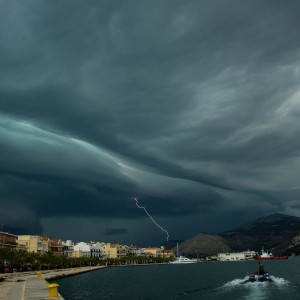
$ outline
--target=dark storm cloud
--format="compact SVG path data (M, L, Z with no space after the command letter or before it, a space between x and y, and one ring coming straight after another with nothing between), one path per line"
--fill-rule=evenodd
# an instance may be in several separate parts
M0 230L10 232L16 234L40 234L43 232L43 228L38 216L35 211L31 210L30 208L26 207L21 203L15 203L8 197L1 195L0 199L1 203L0 218Z
M138 196L151 212L164 220L168 227L180 230L176 224L180 218L191 218L191 224L217 231L223 224L232 225L244 219L275 211L299 214L298 201L300 195L297 181L299 176L300 93L299 88L300 62L299 20L298 13L300 6L297 1L243 1L225 1L70 1L11 1L0 6L0 178L1 204L10 201L16 215L20 215L20 207L27 207L26 215L35 215L33 227L39 228L39 218L74 217L106 217L126 220L146 217L136 206L130 197ZM207 226L210 219L218 220L214 225ZM6 223L15 224L14 219L4 219ZM230 214L235 216L233 221L227 221Z
M104 233L106 236L117 235L128 233L128 230L125 228L107 228Z

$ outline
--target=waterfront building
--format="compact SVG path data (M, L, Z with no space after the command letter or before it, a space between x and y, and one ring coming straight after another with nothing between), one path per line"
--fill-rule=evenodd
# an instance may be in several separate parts
M17 249L18 244L17 243L17 239L18 237L19 236L4 232L0 232L0 249L4 249L13 250Z
M50 240L50 247L49 252L51 252L56 256L62 256L63 254L63 248L62 241L60 240Z
M245 253L243 252L239 252L235 253L218 253L218 260L221 261L236 261L245 260Z
M49 252L50 247L50 240L49 238L36 235L19 235L17 241L18 244L21 245L25 246L25 247L28 252L35 253L45 253Z
M207 261L217 261L218 260L218 256L216 255L209 255L211 256L206 256L205 259Z
M128 247L128 255L133 256L145 256L158 257L162 257L169 258L174 256L174 252L171 250L165 250L165 248L164 247L156 248L141 248L130 246L132 247Z
M25 245L21 244L16 243L18 244L17 245L16 250L27 251L27 249Z
M101 253L103 243L95 242L85 243L87 242L81 242L74 245L73 257L92 257L101 258L101 257L102 251Z
M149 248L151 247L147 248L143 248L145 255L145 256L156 257L162 257L163 255L164 248L153 247Z
M138 247L131 247L133 246L129 247L129 251L128 249L129 256L145 256L145 254L144 249L136 248Z
M169 258L175 256L173 251L171 250L162 250L162 256L166 258Z
M63 255L67 256L68 257L73 257L74 247L74 242L70 240L66 240L68 241L62 241L63 251Z
M74 245L74 257L78 258L81 257L90 257L91 255L90 246L86 243L84 242L80 242Z
M102 254L104 259L109 258L117 258L117 247L111 247L113 246L109 243L105 243L102 247Z
M130 249L127 245L115 244L107 243L102 245L102 257L104 258L108 258L112 259L125 257L129 255L130 253Z
M248 251L233 253L218 253L218 257L217 260L222 261L233 261L246 260L250 260L254 259L255 256L257 256L257 252L249 250L246 250Z
M92 242L90 243L91 249L91 257L101 258L102 256L102 247L104 243L96 242Z
M125 245L117 244L112 244L113 248L115 246L117 249L117 258L120 258L125 257L129 255L129 247Z
M244 250L245 258L246 260L250 260L254 259L254 256L255 258L258 254L257 252L249 250L245 251Z

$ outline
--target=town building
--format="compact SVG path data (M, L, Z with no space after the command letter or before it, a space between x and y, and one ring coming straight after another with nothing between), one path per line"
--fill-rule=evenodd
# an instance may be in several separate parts
M175 256L173 251L171 250L164 250L166 249L162 250L162 256L166 258L170 258Z
M90 247L87 243L83 242L81 242L74 245L74 251L73 256L77 258L84 257L90 257L91 255L90 251Z
M117 248L117 258L120 258L125 257L129 255L129 247L125 245L117 244L112 244L112 246Z
M96 242L92 242L88 243L84 242L81 242L74 245L73 257L92 257L101 258L102 243Z
M108 258L113 259L125 257L129 255L130 253L130 249L127 245L115 244L107 243L102 245L102 252L103 258Z
M145 256L158 257L162 257L169 258L174 256L174 252L171 250L167 250L163 247L158 248L140 248L131 246L131 247L128 248L128 255L131 256Z
M52 240L51 238L50 243L50 247L49 252L51 252L55 255L58 256L62 256L63 254L63 245L61 240Z
M151 247L147 248L143 248L145 255L145 256L154 257L162 257L163 255L164 248L163 250L163 248L153 247L149 248Z
M45 253L49 252L50 247L50 240L49 238L36 235L19 235L17 241L18 244L21 245L25 246L25 247L28 252L35 253Z
M62 241L63 251L63 255L69 257L73 257L74 247L74 242L70 240L66 240L68 241Z
M254 259L254 256L255 258L258 254L257 252L249 250L245 251L244 250L245 258L246 260L250 260Z
M111 247L111 244L109 243L105 243L102 247L102 254L104 259L109 258L117 258L117 248L115 247Z
M245 253L243 252L238 252L236 253L218 253L218 257L217 255L219 261L236 261L245 260Z
M145 256L145 254L144 249L141 249L137 247L132 247L132 245L129 249L128 254L129 252L129 256Z
M17 249L17 240L18 236L17 235L9 234L11 233L0 232L0 249L4 249L13 250Z
M91 249L91 257L101 258L102 256L102 247L104 244L105 243L96 242L92 242L90 243Z
M249 260L254 259L254 257L258 255L257 254L255 251L246 250L248 251L233 253L218 253L217 260L222 261L232 261Z

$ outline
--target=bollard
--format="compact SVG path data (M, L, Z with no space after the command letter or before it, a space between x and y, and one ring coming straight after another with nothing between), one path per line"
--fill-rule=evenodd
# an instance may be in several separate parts
M38 272L36 273L38 278L42 278L42 272Z
M49 293L49 297L52 298L56 298L60 297L58 295L58 289L59 285L55 283L50 284L48 285Z

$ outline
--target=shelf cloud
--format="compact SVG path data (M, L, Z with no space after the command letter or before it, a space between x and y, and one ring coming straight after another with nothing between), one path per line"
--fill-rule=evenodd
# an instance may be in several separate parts
M93 240L116 236L121 242L133 243L164 242L164 237L136 207L132 197L138 197L140 202L170 233L170 239L183 239L204 231L218 231L235 226L246 220L275 212L288 213L300 216L300 190L298 181L300 170L300 89L299 85L300 65L300 21L298 15L300 4L296 1L250 1L243 3L237 0L221 1L82 1L28 1L13 0L1 5L0 32L0 184L0 225L17 232L50 232L59 238L82 240L86 238ZM77 222L81 222L81 232L75 230Z

